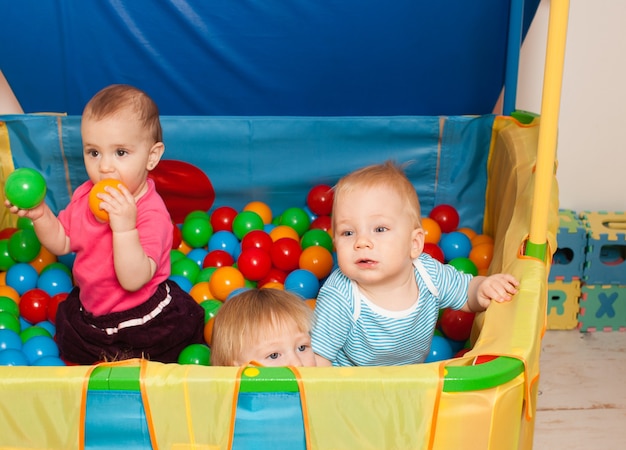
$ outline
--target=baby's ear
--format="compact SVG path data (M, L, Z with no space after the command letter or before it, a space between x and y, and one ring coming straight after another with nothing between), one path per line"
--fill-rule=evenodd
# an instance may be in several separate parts
M149 152L149 156L147 164L147 170L150 171L156 167L164 153L165 148L163 142L157 142L150 148Z
M411 258L414 259L420 256L424 249L425 235L423 228L417 228L412 231L411 246Z

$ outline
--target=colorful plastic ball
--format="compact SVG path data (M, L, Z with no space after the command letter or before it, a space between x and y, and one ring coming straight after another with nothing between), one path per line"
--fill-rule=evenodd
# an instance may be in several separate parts
M210 239L208 245L208 251L219 250L223 250L229 253L233 256L239 251L240 245L239 239L231 232L227 231L218 231L213 234Z
M189 293L194 300L199 304L203 301L215 298L210 290L209 281L203 281L201 282L196 282L192 287Z
M206 267L202 269L201 270L196 279L196 283L206 282L210 281L210 279L215 271L217 270L217 267Z
M252 230L243 237L241 241L241 247L242 251L248 248L257 248L269 252L270 248L272 247L273 241L270 235L266 231L262 230Z
M330 216L318 216L311 222L310 229L319 229L323 230L329 233L332 227L332 220Z
M23 343L25 343L34 337L39 336L43 336L52 337L49 331L45 328L35 325L27 326L23 327L20 333L21 338Z
M238 213L238 211L231 207L227 206L222 206L217 208L213 211L211 215L210 222L213 227L214 232L223 231L227 231L232 232L232 224L234 220Z
M175 283L184 291L188 293L190 293L190 292L193 287L193 283L186 277L182 275L178 275L172 274L167 278L171 281Z
M19 314L19 307L17 303L12 299L8 297L4 296L0 296L0 312L5 311L10 313L16 316L16 318Z
M215 299L211 299L200 302L200 306L204 309L205 315L205 321L204 319L205 325L211 318L215 317L219 310L224 303L220 301Z
M216 299L223 301L227 298L231 291L245 286L245 279L242 273L237 268L229 266L225 266L216 269L209 281L209 286Z
M477 232L472 229L468 227L463 227L461 228L457 228L459 229L455 230L463 233L467 235L470 240L477 236Z
M37 281L37 287L44 290L51 296L61 293L69 293L73 288L72 280L69 274L61 268L53 268L42 272Z
M231 266L236 262L232 255L228 252L224 250L212 250L206 254L202 264L202 268L211 267L216 267Z
M43 356L35 361L32 365L35 366L45 367L66 366L65 362L62 359L58 357L52 356Z
M13 331L19 334L21 331L21 326L19 318L15 315L6 311L0 311L0 330L8 329Z
M429 213L428 217L435 220L439 225L442 233L449 233L456 230L458 227L460 219L458 211L452 206L447 204L441 204L434 207Z
M21 350L23 344L19 334L13 330L9 329L0 329L0 351L8 349L14 349Z
M208 212L201 210L195 210L190 212L184 217L183 224L188 220L195 219L202 219L208 221L210 221L210 216Z
M446 337L455 341L466 341L470 336L474 320L475 313L468 312L446 308L443 312L439 322L439 326Z
M469 257L474 263L479 271L488 269L493 257L494 247L493 243L484 243L477 245L473 246L471 251Z
M308 229L303 235L300 242L303 249L312 246L321 246L325 248L332 253L334 247L332 238L329 233L323 230L319 229Z
M476 266L469 258L463 257L457 257L448 262L448 264L454 267L459 271L463 273L470 274L474 276L478 275L478 270Z
M246 285L246 286L239 288L233 290L228 296L224 303L228 302L229 300L238 295L255 287L250 287Z
M6 198L14 205L21 209L30 209L40 204L45 198L47 188L44 177L36 170L29 168L18 168L9 175L6 180L4 189Z
M249 232L253 230L263 230L264 224L262 217L254 211L249 210L240 212L235 218L232 225L234 235L240 240Z
M0 271L6 271L16 263L16 262L11 256L8 249L8 245L9 239L0 239Z
M299 241L300 237L297 231L293 228L289 226L285 225L278 225L272 229L269 233L271 238L275 242L280 239L285 238L289 238L293 240Z
M248 248L243 249L237 260L237 266L243 275L248 280L257 281L263 279L269 272L272 267L272 260L269 253L264 250L257 248Z
M47 356L58 357L59 355L59 350L54 340L48 336L43 335L39 336L35 336L23 343L22 351L31 365L40 358Z
M332 210L334 196L334 192L331 186L324 184L319 184L310 189L306 198L306 203L310 210L318 216L326 215L330 215Z
M51 297L48 303L47 312L47 318L52 324L56 324L56 317L59 304L67 298L68 293L59 293L52 296Z
M287 276L287 272L273 267L272 268L266 277L258 281L258 286L263 287L269 283L275 283L283 285Z
M182 236L182 230L181 232L182 224L179 228L179 226L175 224L173 224L172 229L172 244L171 249L176 249L180 246L183 241Z
M203 266L204 261L209 253L206 249L202 248L193 248L188 254L187 252L186 258L187 258L193 261L197 264L199 268L202 268Z
M431 344L429 352L424 362L426 363L440 361L452 358L454 353L450 344L446 338L438 335L434 335Z
M8 240L8 250L11 257L17 262L30 262L38 255L41 249L41 244L33 229L22 229L14 233Z
M473 247L480 245L485 243L494 244L494 240L491 236L484 234L478 234L473 238L471 239L471 243Z
M47 320L39 322L34 325L41 328L43 328L48 331L49 334L53 337L55 336L56 332L56 327L54 324Z
M61 263L71 270L73 267L76 256L76 252L71 252L64 255L60 255L56 257L59 263Z
M259 201L252 201L244 206L243 211L251 211L257 213L261 218L264 224L268 224L272 222L273 216L272 210L266 203Z
M18 231L19 227L6 227L1 229L0 230L0 240L8 240L14 232Z
M270 251L270 256L274 267L287 272L291 272L299 267L299 259L302 252L299 242L290 238L281 238L274 242Z
M96 183L91 189L88 198L88 204L91 211L97 219L103 222L109 222L109 216L108 212L100 208L102 201L98 196L100 194L108 194L106 190L107 187L117 190L119 185L124 185L120 180L112 179L103 179Z
M0 351L0 366L28 366L28 360L22 351L17 349L8 349L6 350Z
M296 294L303 299L315 298L317 295L320 287L318 278L310 271L303 269L298 269L289 273L285 279L284 288L285 290Z
M311 272L320 280L328 276L333 269L334 263L333 257L330 251L324 247L314 245L303 249L299 259L299 268L304 269Z
M470 239L464 234L460 232L454 231L449 233L443 234L439 242L439 246L443 252L446 262L454 259L458 257L468 257L472 247Z
M2 296L10 298L17 303L19 303L20 295L15 289L7 285L0 285L0 297Z
M38 254L34 259L30 261L31 266L35 268L39 274L44 271L46 267L47 267L51 264L57 263L57 257L45 248L42 245Z
M35 288L22 294L19 305L20 315L28 322L32 324L45 321L47 318L47 309L51 296L46 292L41 289Z
M17 263L9 268L6 274L6 281L7 285L13 288L18 292L20 296L30 289L37 287L38 279L38 275L36 269L29 264L25 263Z
M193 285L196 281L197 277L201 270L201 269L196 262L187 257L177 261L171 265L171 275L177 275L182 276L188 279Z
M206 218L196 217L190 219L186 219L183 224L181 229L182 239L192 248L200 248L207 245L211 236L213 235L213 228L210 222Z
M310 226L310 220L308 215L304 209L296 207L292 207L287 209L281 214L280 225L288 226L294 229L300 238L309 228Z
M422 227L424 231L424 239L425 243L438 244L442 234L441 229L438 223L433 219L429 217L423 217L422 220Z
M423 252L428 254L435 259L442 263L446 262L445 261L443 252L440 247L436 244L430 243L425 243L424 245Z
M203 332L203 336L206 343L210 346L212 341L213 327L215 320L214 316L207 321L206 321Z
M179 364L195 365L210 366L210 350L208 346L203 344L191 344L183 349L179 355L178 360Z

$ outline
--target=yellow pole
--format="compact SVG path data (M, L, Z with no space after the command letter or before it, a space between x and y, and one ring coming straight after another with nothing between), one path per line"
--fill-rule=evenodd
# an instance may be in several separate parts
M555 164L559 113L566 38L569 7L569 0L550 0L549 22L541 108L541 119L538 141L538 152L535 176L535 187L533 200L529 239L526 249L526 255L546 259L548 216L550 195Z

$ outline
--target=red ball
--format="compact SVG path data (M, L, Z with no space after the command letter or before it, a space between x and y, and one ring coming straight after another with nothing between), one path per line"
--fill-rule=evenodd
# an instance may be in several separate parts
M270 250L270 256L274 267L284 271L289 272L299 268L299 260L302 250L299 242L290 238L280 238L274 242Z
M45 291L38 288L34 288L23 293L20 299L19 306L20 315L31 324L35 324L47 320L47 309L51 296Z
M256 281L260 280L267 276L272 267L272 261L269 253L261 249L252 247L250 248L243 249L237 260L237 267L247 280Z
M425 243L424 245L423 252L428 254L435 259L442 263L444 263L444 254L440 247L436 244L430 243Z
M173 224L173 236L172 249L178 249L180 246L182 242L182 233L179 227L175 224Z
M203 268L212 267L216 267L231 266L235 263L233 256L227 251L217 249L219 250L212 250L204 257L202 266Z
M68 294L67 292L63 292L54 295L50 299L47 306L47 318L52 324L56 324L56 317L59 304L67 298Z
M234 208L226 206L222 206L215 209L211 215L210 222L213 228L213 232L222 231L227 231L232 232L232 225L234 220L238 213Z
M436 221L439 225L442 233L449 233L457 229L460 221L459 215L457 211L453 206L446 204L441 204L434 207L429 214L428 218L429 217Z
M270 250L273 244L273 240L270 235L266 231L262 230L253 230L244 235L241 241L241 249L243 250L247 248L256 248L261 249L269 253Z
M315 186L308 193L306 201L307 205L312 212L317 215L330 215L332 209L334 194L331 186L323 184Z
M275 283L284 284L287 276L286 272L276 268L272 267L268 274L262 279L258 281L258 287L262 287L268 283Z
M445 336L455 341L466 341L470 336L475 314L476 313L467 312L460 310L455 310L448 308L443 311L439 321L440 327Z
M321 229L327 232L331 229L332 225L332 221L330 216L326 215L322 215L314 219L310 226L310 229Z

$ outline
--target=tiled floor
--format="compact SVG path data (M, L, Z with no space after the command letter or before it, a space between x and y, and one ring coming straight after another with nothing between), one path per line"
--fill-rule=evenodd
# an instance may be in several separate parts
M535 429L534 450L589 449L595 448L609 450L626 448L626 332L607 332L581 333L577 330L567 331L553 331L546 332L542 345L539 391Z

